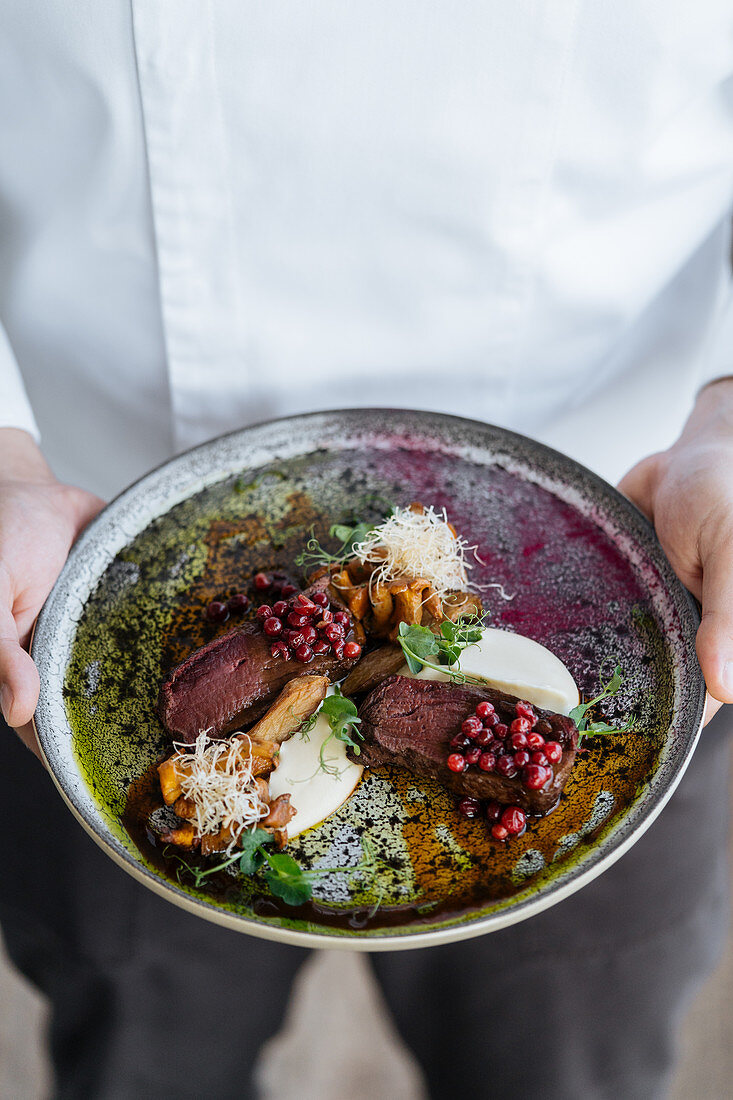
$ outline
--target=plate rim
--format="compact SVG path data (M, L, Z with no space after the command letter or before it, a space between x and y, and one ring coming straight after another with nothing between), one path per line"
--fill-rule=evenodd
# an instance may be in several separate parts
M269 924L266 920L234 912L183 891L142 864L122 844L119 851L75 803L71 786L54 769L52 731L47 746L43 718L43 701L50 685L41 677L41 695L32 722L47 770L68 808L92 839L127 873L158 895L179 907L211 922L265 939L312 948L377 951L417 949L477 937L527 919L555 905L584 887L613 865L647 831L672 796L690 763L704 725L706 690L704 679L698 664L694 685L691 667L685 667L696 715L685 747L663 789L652 791L653 803L614 846L586 867L574 865L564 881L550 883L546 892L538 891L516 903L441 927L381 931L329 929L309 931ZM163 471L174 471L196 453L202 457L231 441L254 434L257 430L327 418L363 418L376 415L384 419L384 431L389 432L390 422L411 418L422 426L431 423L464 425L542 454L573 473L576 484L580 472L587 484L610 497L646 534L669 569L677 596L687 607L696 633L700 620L699 604L672 570L653 527L641 510L614 486L574 458L529 436L485 421L427 410L374 406L361 408L325 409L267 419L221 434L184 450L147 471L112 498L83 531L71 549L66 562L33 627L30 654L40 669L45 663L40 646L54 628L53 603L75 563L110 517L148 481L154 482ZM189 472L190 490L184 498L231 475L220 468L212 479L198 486L195 472ZM78 780L92 793L72 753ZM168 502L155 516L163 515L178 502ZM97 815L104 813L97 802ZM140 532L153 520L149 517Z

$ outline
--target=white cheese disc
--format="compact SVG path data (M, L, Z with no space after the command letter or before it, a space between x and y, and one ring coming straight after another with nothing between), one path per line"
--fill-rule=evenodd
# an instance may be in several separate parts
M461 655L459 664L462 672L481 678L490 686L553 712L567 714L580 702L579 693L572 676L564 664L546 647L522 635L492 628L484 628L481 641L465 649ZM448 676L424 667L418 677L447 680ZM402 675L411 675L406 665L401 670Z
M297 812L287 827L287 837L291 839L305 830L319 824L337 810L352 794L362 775L363 768L347 759L345 743L335 739L330 740L322 755L330 771L323 770L320 765L320 750L332 732L327 719L319 715L313 728L306 734L296 734L281 745L279 765L270 776L269 785L271 798L290 792L291 802ZM337 773L331 774L330 768Z

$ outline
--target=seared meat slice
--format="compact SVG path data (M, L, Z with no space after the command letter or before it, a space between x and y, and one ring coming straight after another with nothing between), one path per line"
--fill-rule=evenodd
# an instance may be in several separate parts
M200 731L205 730L210 738L249 726L263 715L288 682L302 675L326 676L333 682L342 678L359 659L337 659L331 654L316 657L308 664L271 656L272 638L265 636L259 622L248 622L239 628L213 640L192 654L168 675L161 686L158 703L158 712L164 726L175 740L193 744ZM328 577L307 589L306 595L327 588ZM345 640L354 638L350 632Z
M405 665L405 657L401 647L392 645L384 645L366 654L360 661L357 666L346 678L341 686L344 694L349 696L366 693L387 677L395 674Z
M359 710L362 722L360 730L364 737L358 762L371 768L386 764L398 765L417 775L433 778L457 794L519 805L531 814L543 816L554 807L566 782L575 758L578 738L577 729L570 718L534 707L546 740L557 740L563 747L561 761L552 767L553 777L542 790L528 790L518 777L509 779L493 772L485 772L474 766L461 773L454 773L447 766L451 738L460 731L463 720L473 714L479 702L486 700L493 704L502 721L508 725L515 717L516 698L489 688L398 676L392 676L381 683L367 696Z
M169 674L161 687L158 708L161 721L175 740L193 743L201 730L214 737L251 725L267 711L273 698L281 692L286 683L298 676L315 674L328 676L331 681L339 680L355 664L355 660L337 660L332 656L317 657L307 665L271 655L271 642L256 623L248 623L240 628L214 640L195 652Z

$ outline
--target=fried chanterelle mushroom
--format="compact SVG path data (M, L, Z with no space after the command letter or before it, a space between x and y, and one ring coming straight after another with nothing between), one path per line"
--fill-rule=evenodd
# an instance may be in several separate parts
M397 509L381 524L371 530L363 542L354 546L354 557L342 566L331 567L331 585L335 597L345 603L354 619L362 623L368 635L396 640L400 623L429 626L447 619L455 620L460 616L481 616L483 604L477 595L467 590L469 564L465 559L466 551L471 549L458 535L443 513L414 502L409 508Z

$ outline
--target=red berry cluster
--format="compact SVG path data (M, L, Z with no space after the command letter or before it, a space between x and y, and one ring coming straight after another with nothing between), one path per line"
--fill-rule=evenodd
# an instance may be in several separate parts
M253 587L259 595L267 592L270 597L274 596L286 600L292 597L297 591L297 587L289 581L286 574L279 572L270 574L259 572L253 577Z
M520 701L515 706L516 716L509 725L501 721L493 705L486 700L477 705L475 715L464 720L460 731L450 742L451 751L447 760L448 768L459 774L473 766L509 779L517 777L528 790L540 790L550 782L553 776L552 765L560 762L563 748L559 742L546 740L537 727L540 722L530 704Z
M225 600L214 600L209 603L206 608L206 616L209 621L214 622L224 622L228 620L231 614L243 614L249 607L250 601L247 595L243 593L238 593Z
M504 841L509 837L521 834L526 826L527 816L525 811L519 806L503 805L496 801L488 801L484 807L484 812L487 819L492 823L491 832L495 839ZM482 811L482 803L477 798L465 797L459 804L459 811L468 818L475 818L480 816Z
M287 599L293 596L297 591L297 587L291 583L285 573L277 572L270 574L259 572L253 576L252 585L255 594L255 598L265 596ZM206 606L206 617L210 622L222 623L227 621L231 615L243 614L249 609L251 601L247 594L241 592L233 595L227 599L215 599Z
M352 661L361 655L361 647L357 642L344 640L352 626L350 616L343 610L332 611L327 594L317 591L311 598L301 592L289 600L278 600L271 605L263 604L257 610L256 615L265 634L272 639L271 654L287 661L293 658L302 663L308 663L317 657L331 655L338 660L345 658Z

